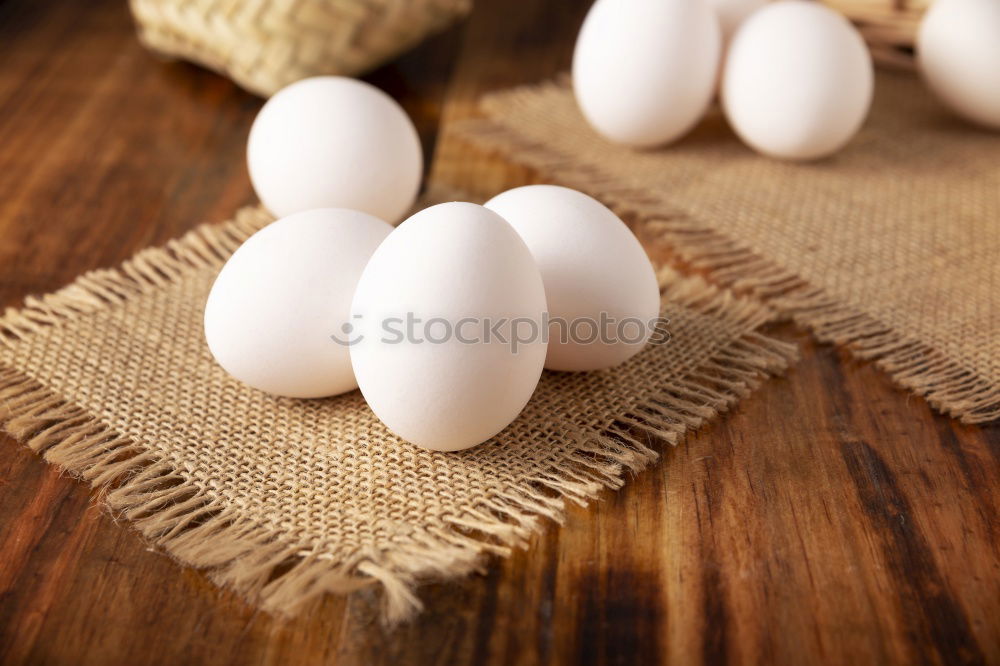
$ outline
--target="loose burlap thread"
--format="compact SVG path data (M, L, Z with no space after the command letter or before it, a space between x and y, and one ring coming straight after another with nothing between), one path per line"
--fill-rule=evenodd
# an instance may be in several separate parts
M935 408L971 424L1000 418L1000 135L966 125L945 112L913 74L884 72L877 77L874 107L862 131L844 151L827 160L806 164L782 162L757 155L740 143L715 110L687 139L657 151L637 151L605 142L583 121L566 80L495 93L481 103L486 118L471 119L457 130L468 140L532 168L553 181L586 191L633 217L672 246L681 260L706 272L714 282L753 295L812 330L820 340L846 345L863 358L873 359L899 384L925 397Z
M387 432L357 392L322 400L299 400L269 396L230 379L214 362L203 339L203 305L218 269L241 242L271 219L258 208L248 208L224 225L204 225L162 248L144 250L116 270L91 271L54 295L28 299L21 310L8 309L0 321L0 419L10 432L48 460L98 487L110 508L183 563L207 569L212 577L269 611L292 614L323 592L343 593L374 583L384 588L385 618L394 623L422 607L414 589L421 581L459 576L480 567L484 557L525 544L542 517L560 522L566 500L583 504L605 488L619 488L626 473L640 470L657 457L652 441L678 442L684 433L730 407L766 376L786 368L795 348L757 332L774 314L765 307L664 269L664 305L672 340L649 348L619 369L592 373L545 373L527 408L512 425L487 443L461 453L436 453L415 448Z

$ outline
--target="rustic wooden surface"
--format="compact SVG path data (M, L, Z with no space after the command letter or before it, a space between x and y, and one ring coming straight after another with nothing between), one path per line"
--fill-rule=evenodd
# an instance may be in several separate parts
M88 487L62 475L6 436L0 442L0 662L38 664L581 663L1000 663L1000 427L964 427L932 413L923 401L893 388L881 373L786 326L776 332L802 344L804 359L783 379L772 381L721 421L705 428L626 486L586 509L573 508L564 527L547 529L526 551L493 563L483 575L425 587L426 613L392 633L376 622L377 600L365 595L325 601L316 612L290 623L271 619L146 546L137 535L96 505ZM87 269L116 264L144 246L162 243L205 219L221 219L253 199L243 161L245 136L260 102L220 78L190 66L157 61L136 44L123 1L0 0L0 305L15 305L27 294L51 291ZM550 76L566 67L585 2L480 0L471 19L369 77L398 97L418 122L427 150L434 150L432 178L488 192L531 181L531 174L484 158L448 137L448 123L469 113L481 91Z

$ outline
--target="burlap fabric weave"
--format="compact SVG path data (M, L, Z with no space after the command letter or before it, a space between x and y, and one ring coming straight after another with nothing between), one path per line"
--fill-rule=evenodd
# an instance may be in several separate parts
M664 303L672 340L648 349L617 370L585 374L547 373L522 416L493 440L463 453L435 453L418 449L390 435L356 392L320 401L277 398L249 388L228 377L212 359L203 338L203 304L219 267L241 241L270 220L258 209L245 209L225 225L204 225L164 248L142 251L119 269L90 272L56 294L28 300L23 310L8 310L0 322L0 417L10 432L51 461L101 488L110 507L131 520L143 534L183 562L203 568L266 609L291 614L322 592L346 592L374 582L384 586L386 618L398 621L421 607L413 589L421 580L461 575L480 565L483 556L523 544L541 517L560 520L565 500L583 502L656 458L655 441L671 442L734 403L767 374L785 368L794 348L756 332L772 315L766 307L664 271Z
M487 98L481 106L487 118L471 120L459 130L467 138L518 163L529 165L551 180L584 190L648 224L687 262L706 271L718 283L751 293L812 329L821 340L848 345L863 357L874 359L900 384L926 397L933 406L966 422L986 422L1000 417L1000 136L962 123L945 112L911 73L884 73L877 77L874 107L863 130L844 151L830 159L811 164L785 163L757 155L738 141L716 110L692 135L662 150L639 152L605 142L588 127L578 111L568 84L562 81L501 92Z

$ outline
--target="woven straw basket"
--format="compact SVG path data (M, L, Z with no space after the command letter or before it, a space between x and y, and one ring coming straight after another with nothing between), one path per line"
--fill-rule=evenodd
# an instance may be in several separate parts
M913 50L920 21L931 0L822 0L828 5L844 14L858 26L870 47L874 58L879 64L897 67L913 68Z
M471 0L130 0L131 9L138 26L140 39L149 48L164 55L193 61L228 76L249 91L266 96L299 79L322 74L356 75L374 67L416 44L429 35L444 28L471 8Z

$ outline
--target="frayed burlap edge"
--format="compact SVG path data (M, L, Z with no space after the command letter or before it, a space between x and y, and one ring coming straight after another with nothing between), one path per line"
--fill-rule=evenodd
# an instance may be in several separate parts
M722 234L677 208L656 191L624 184L614 175L593 166L582 164L571 156L530 139L503 123L504 109L517 104L522 96L536 94L547 86L563 89L569 84L563 77L550 83L526 86L486 96L480 106L490 118L470 118L455 125L456 134L476 145L530 167L561 184L587 192L639 224L656 240L668 244L684 262L696 269L706 271L714 283L761 300L811 331L819 341L844 346L861 359L872 360L898 385L922 396L935 408L965 423L985 423L1000 418L1000 387L932 346L908 335L851 306L767 258L739 240Z
M414 588L423 581L460 576L481 568L485 555L507 555L512 548L525 545L542 517L562 522L565 499L584 505L604 489L621 487L626 474L640 471L659 456L647 444L652 435L674 444L688 431L719 415L771 374L782 371L796 355L795 346L752 332L740 336L682 379L670 379L655 398L619 420L606 433L579 432L580 444L568 467L564 462L533 479L535 490L529 493L515 491L499 500L487 500L453 519L450 529L426 529L400 540L392 550L356 552L350 559L334 561L319 544L303 542L247 519L240 510L186 475L162 455L142 447L18 370L0 365L0 421L8 432L50 462L91 484L114 513L128 519L150 541L183 563L206 570L213 580L232 589L267 611L290 616L324 593L347 593L377 582L384 591L384 619L391 624L410 617L422 608ZM0 344L14 345L61 323L125 303L132 298L182 278L191 271L222 264L241 242L270 219L258 208L247 208L225 225L204 225L162 248L143 250L116 270L94 270L53 295L27 299L23 310L8 309L0 320ZM683 279L667 268L660 274L667 300L751 331L773 318L767 307L717 289L699 279Z

